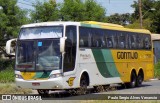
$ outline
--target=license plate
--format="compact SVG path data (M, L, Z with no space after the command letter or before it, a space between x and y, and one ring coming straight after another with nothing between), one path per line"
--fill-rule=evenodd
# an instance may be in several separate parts
M40 86L40 83L32 83L32 86Z

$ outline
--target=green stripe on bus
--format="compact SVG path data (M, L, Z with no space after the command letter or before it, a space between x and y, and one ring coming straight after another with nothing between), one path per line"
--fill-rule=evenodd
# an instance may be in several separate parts
M81 26L90 27L91 27L91 24L89 24L81 23Z
M119 77L120 75L115 65L112 55L110 50L98 49L92 49L93 54L96 61L96 62L98 69L102 76L107 78L112 77Z
M90 24L81 23L81 26L90 27L100 28L100 26L95 24L94 25Z
M51 72L36 72L36 74L33 78L33 79L44 78L48 78Z

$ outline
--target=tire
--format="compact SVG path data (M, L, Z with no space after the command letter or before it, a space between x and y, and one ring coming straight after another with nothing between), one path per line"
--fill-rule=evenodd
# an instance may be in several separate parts
M130 88L134 88L136 86L136 82L137 80L135 72L132 72L131 74L130 81L131 82L127 83L127 87Z
M77 94L79 95L83 95L87 93L87 83L88 85L87 80L86 78L83 74L80 81L80 88L77 89Z
M46 90L40 89L36 91L40 94L38 95L44 96L48 96L49 94L49 90Z
M139 75L138 73L136 84L137 87L140 87L142 85L143 79L141 72Z

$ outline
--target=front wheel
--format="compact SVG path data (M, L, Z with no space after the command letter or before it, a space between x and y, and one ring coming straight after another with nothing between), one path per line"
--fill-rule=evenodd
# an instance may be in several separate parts
M77 94L79 95L83 95L87 93L87 80L85 76L84 75L81 77L80 84L80 88L77 89Z
M48 96L49 92L49 90L46 90L40 89L36 91L40 94L38 95L44 96Z

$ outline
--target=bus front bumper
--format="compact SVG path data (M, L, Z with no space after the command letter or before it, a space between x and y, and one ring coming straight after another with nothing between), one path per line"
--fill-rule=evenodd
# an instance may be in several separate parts
M58 89L56 90L61 89L63 89L63 82L61 77L57 78L56 78L45 80L25 80L16 78L16 85L21 88L25 88L36 89L56 89L54 90Z

